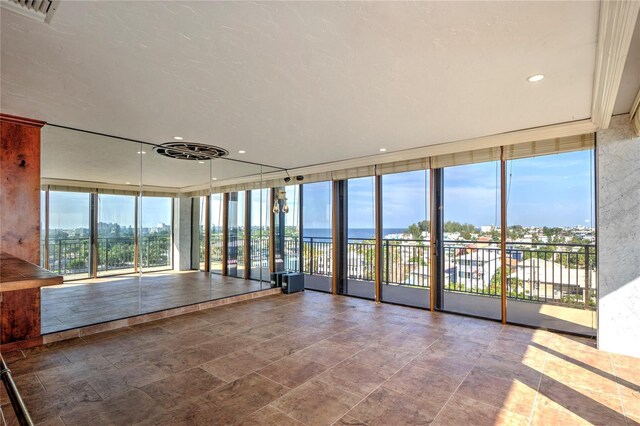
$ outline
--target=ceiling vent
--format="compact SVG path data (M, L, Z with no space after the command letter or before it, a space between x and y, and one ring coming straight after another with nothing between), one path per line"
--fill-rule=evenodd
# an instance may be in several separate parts
M60 0L0 0L0 5L4 8L41 22L50 23L52 17L59 4Z
M228 155L228 151L222 148L214 146L190 142L169 142L155 147L154 149L158 154L172 158L183 160L196 160L201 161L224 157Z

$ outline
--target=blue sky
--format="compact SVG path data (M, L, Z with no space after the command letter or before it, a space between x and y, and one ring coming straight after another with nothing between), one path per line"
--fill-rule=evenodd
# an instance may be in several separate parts
M592 194L591 151L580 151L570 153L544 156L508 161L508 221L510 225L518 224L528 226L563 226L590 225L592 218ZM471 223L477 226L497 224L499 216L496 206L499 201L499 173L497 161L449 168L445 169L445 220ZM383 176L384 228L404 228L425 218L428 186L428 173L418 171ZM89 195L51 191L51 228L89 227ZM374 228L374 178L368 177L349 180L349 224L351 228ZM331 223L331 182L321 182L304 185L304 225L308 228L329 228ZM124 226L134 226L133 197L100 195L100 222L117 222ZM171 217L169 200L146 196L142 203L142 226L154 226L160 223L169 223ZM297 204L299 195L295 185L286 188L290 211L286 216L288 226L298 226ZM260 217L258 191L254 191L255 197L252 201L252 219L256 224ZM220 196L215 196L212 204L213 224L220 218ZM268 191L263 190L263 221L267 222Z

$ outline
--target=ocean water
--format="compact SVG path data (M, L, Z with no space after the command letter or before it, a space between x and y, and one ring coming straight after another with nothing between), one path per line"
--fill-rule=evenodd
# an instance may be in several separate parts
M375 239L375 230L372 228L350 228L348 231L348 237L358 239ZM330 228L303 228L303 238L313 237L316 238L332 238L332 233ZM407 228L383 228L383 237L390 234L398 234L406 232Z

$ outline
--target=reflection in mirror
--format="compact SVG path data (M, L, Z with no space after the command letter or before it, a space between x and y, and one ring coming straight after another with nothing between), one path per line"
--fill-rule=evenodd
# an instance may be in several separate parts
M135 273L138 267L135 256L137 220L136 209L141 180L142 144L47 125L41 131L41 187L44 192L42 209L44 225L41 230L44 251L42 259L43 266L64 276L65 285L42 288L42 333L59 331L139 314L139 277Z
M272 217L269 188L262 188L262 175L279 169L223 158L195 160L172 158L158 154L158 146L48 125L42 130L42 235L42 266L64 276L64 285L42 288L42 333L50 333L256 291L270 287L270 233ZM286 227L293 230L298 225L287 218Z

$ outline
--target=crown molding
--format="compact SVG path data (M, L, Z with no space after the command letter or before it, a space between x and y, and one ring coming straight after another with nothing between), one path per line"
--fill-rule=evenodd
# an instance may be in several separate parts
M616 99L632 37L640 9L640 1L622 0L624 1L601 1L594 82L592 108L592 121L599 128L604 129L608 128Z

